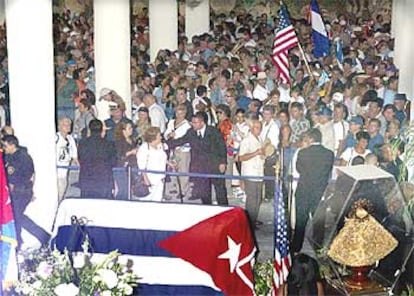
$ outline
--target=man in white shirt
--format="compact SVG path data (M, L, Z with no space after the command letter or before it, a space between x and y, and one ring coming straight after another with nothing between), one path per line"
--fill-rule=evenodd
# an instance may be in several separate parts
M166 128L167 119L164 111L163 108L156 103L156 98L151 94L146 94L143 99L144 105L148 108L149 112L149 116L151 120L151 125L154 127L159 127L162 135L165 132Z
M267 89L266 84L267 80L267 76L265 72L259 72L257 75L257 84L254 89L253 92L253 98L258 99L263 102L269 95L270 91Z
M70 118L66 117L61 117L58 122L58 131L56 135L56 156L57 166L68 166L72 163L77 165L77 147L74 138L70 135L71 127L72 122ZM59 202L62 200L67 189L68 181L68 172L69 172L67 168L57 168L58 188L58 198Z
M271 105L264 105L262 114L263 116L262 125L262 129L260 135L261 141L266 146L271 145L271 149L269 149L269 152L273 151L272 155L266 155L264 167L264 174L267 176L275 176L275 169L274 167L278 159L278 155L279 135L279 128L274 119L275 113L275 106ZM269 200L274 197L274 188L275 184L274 181L267 180L263 183L265 183L265 199Z
M241 161L242 167L241 171L242 175L255 176L262 177L264 173L264 151L260 137L262 126L261 122L257 120L252 120L251 123L250 134L240 142L239 159ZM252 228L255 228L261 202L262 198L262 179L245 179L246 205L246 210L248 214Z

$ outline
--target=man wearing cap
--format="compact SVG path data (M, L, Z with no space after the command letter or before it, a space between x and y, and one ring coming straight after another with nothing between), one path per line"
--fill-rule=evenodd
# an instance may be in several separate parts
M118 106L123 106L125 107L124 110L126 109L124 100L113 90L108 88L102 88L100 91L99 95L100 95L99 101L102 101L107 102L108 108L108 109L112 108L116 108Z
M342 151L338 151L339 156L345 149L354 147L357 144L356 135L359 131L362 131L362 127L364 126L364 121L362 117L360 116L353 116L349 122L349 130L344 140L344 145L342 149Z
M258 99L263 102L269 95L270 91L268 90L266 86L267 80L267 76L265 72L258 72L257 77L257 83L253 91L253 98Z
M134 126L133 122L128 118L125 115L125 104L120 104L122 105L110 106L110 117L105 120L104 123L106 130L105 140L113 142L115 141L115 129L116 125L120 122L130 123L133 127Z
M332 120L332 111L330 108L326 107L322 107L322 109L316 113L317 117L316 118L317 121L315 127L319 129L322 135L322 139L321 144L326 148L334 152L335 148L335 136L333 124Z
M73 78L73 74L76 69L77 69L77 65L75 61L75 60L70 59L72 60L68 60L67 65L67 70L66 77L71 79Z

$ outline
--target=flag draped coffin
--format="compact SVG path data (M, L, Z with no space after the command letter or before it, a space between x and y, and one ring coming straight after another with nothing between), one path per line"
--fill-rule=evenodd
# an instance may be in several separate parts
M76 251L80 250L83 239L87 233L95 256L100 256L116 249L134 262L134 271L140 279L138 290L140 295L253 295L253 281L252 262L256 250L245 212L241 208L182 204L86 199L67 199L61 203L57 215L52 243L60 250L68 249ZM87 224L75 227L71 223L74 217L82 218Z

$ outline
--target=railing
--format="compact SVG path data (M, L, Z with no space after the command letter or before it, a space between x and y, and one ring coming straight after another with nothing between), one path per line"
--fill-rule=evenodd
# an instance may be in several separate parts
M276 181L275 176L255 176L245 175L241 176L237 175L213 174L195 173L187 172L165 171L144 170L127 166L128 167L114 167L112 172L125 172L127 173L126 177L128 181L128 190L129 194L128 199L130 200L132 199L131 192L131 182L133 174L146 173L156 174L160 174L168 176L178 177L182 176L182 177L205 178L241 180L251 180L272 181ZM78 171L80 167L78 166L57 166L57 168L66 169L70 171ZM72 186L69 183L68 186Z

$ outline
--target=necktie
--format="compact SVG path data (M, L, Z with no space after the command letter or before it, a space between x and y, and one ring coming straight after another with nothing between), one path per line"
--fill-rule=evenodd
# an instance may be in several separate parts
M198 131L198 138L201 139L202 139L202 136L201 131Z

